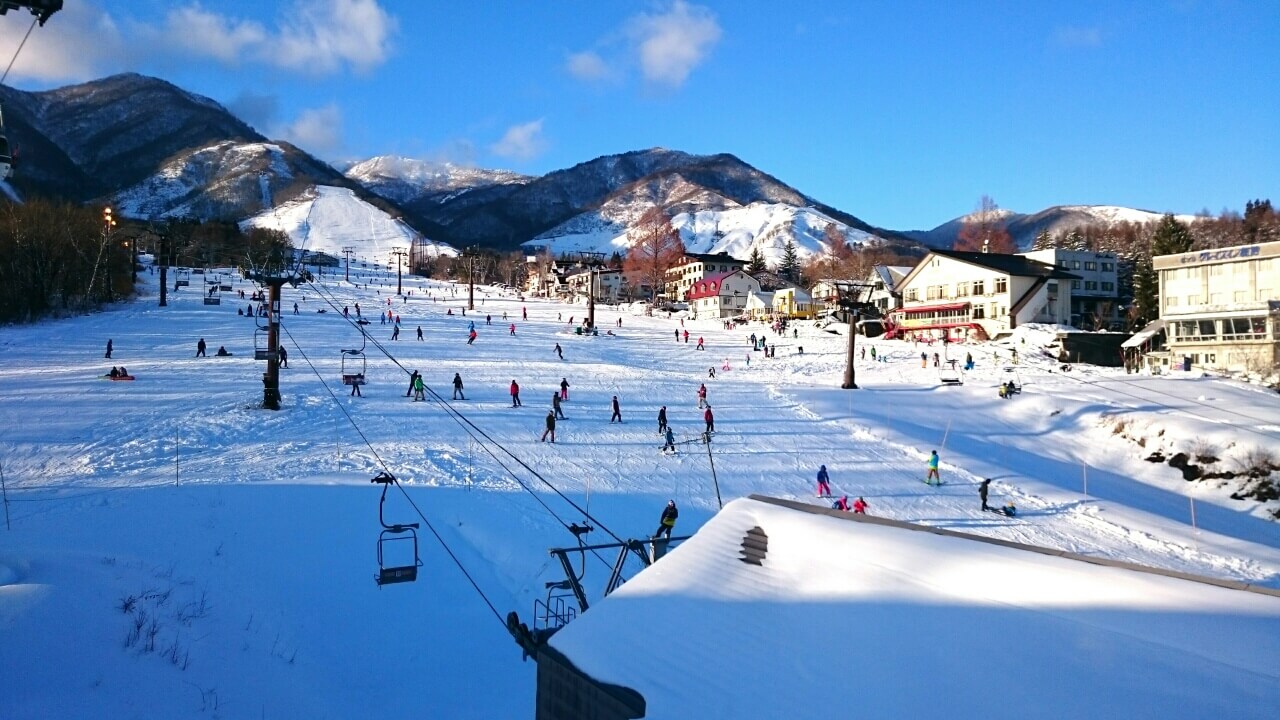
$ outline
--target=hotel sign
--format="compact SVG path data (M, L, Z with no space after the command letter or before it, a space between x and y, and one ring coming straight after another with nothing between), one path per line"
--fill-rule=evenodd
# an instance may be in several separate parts
M1198 265L1243 260L1256 258L1280 256L1280 242L1258 244L1205 250L1157 257L1153 258L1153 267L1158 270L1175 268L1182 266Z

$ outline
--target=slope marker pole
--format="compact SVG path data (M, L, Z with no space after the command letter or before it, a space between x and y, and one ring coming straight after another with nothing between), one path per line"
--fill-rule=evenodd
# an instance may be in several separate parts
M11 530L9 511L9 502L7 496L7 488L4 477L3 468L3 461L0 461L0 491L3 495L3 502L5 511L6 529Z

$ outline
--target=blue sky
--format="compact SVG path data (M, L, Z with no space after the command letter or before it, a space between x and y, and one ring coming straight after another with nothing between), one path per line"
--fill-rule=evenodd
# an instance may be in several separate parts
M1186 213L1240 209L1250 197L1280 198L1280 31L1280 2L1185 0L1114 2L715 2L467 2L419 0L226 0L220 2L67 0L68 8L35 31L9 76L11 85L38 90L130 70L154 75L220 101L270 137L287 139L332 162L390 153L540 174L606 154L657 146L697 153L730 152L802 191L876 225L897 229L928 228L972 210L985 193L1007 208L1029 213L1053 204L1112 204ZM26 15L0 17L0 48L15 48L30 23Z

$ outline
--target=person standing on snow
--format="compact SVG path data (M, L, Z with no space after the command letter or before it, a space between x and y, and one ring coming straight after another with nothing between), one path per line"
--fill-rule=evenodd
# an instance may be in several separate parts
M662 449L664 453L669 450L674 453L675 452L675 448L673 432L670 427L665 427L665 443Z
M107 359L111 359L112 354L113 350L113 343L111 339L108 339L106 346L105 357Z
M554 347L554 350L557 355L559 359L563 360L563 355L561 346L557 342Z
M411 396L414 392L416 380L420 377L420 373L416 370L413 370L410 377L408 387L405 394L406 397Z
M920 356L921 358L921 367L926 369L927 365L927 353L922 351Z
M992 478L985 478L979 485L979 494L981 501L981 510L985 511L989 510L988 503L989 484L992 482Z
M939 471L939 457L937 451L933 450L928 461L928 472L925 483L930 484L930 480L937 480L937 484L940 485L941 483Z
M195 357L206 357L206 343L204 339L200 338L197 344L197 351Z
M554 411L549 411L545 419L545 429L540 441L545 442L549 433L551 439L551 443L555 444L555 428L556 420Z
M714 417L711 406L707 404L704 414L704 418L706 425L705 433L709 434L715 432L714 423Z
M519 396L519 387L516 381L513 379L511 383L509 391L512 399L512 407L521 407L521 402Z
M675 329L674 332L675 338L675 340L678 344L680 336L680 333L679 329Z
M400 332L400 326L396 325L393 330L393 333L390 340L398 341L398 337Z
M552 398L552 403L553 411L557 418L562 419L566 419L563 413L559 394L553 391Z
M678 510L674 500L669 500L660 517L660 523L658 528L652 536L652 540L664 535L669 540L678 516Z
M829 475L825 465L821 465L817 473L817 497L831 497L832 495L829 484Z
M527 307L522 307L522 320L526 322L528 318Z
M689 333L687 329L686 328L683 332L683 338L685 343L687 344L688 342L689 337Z
M278 346L279 368L288 368L288 354L286 348L282 345Z
M560 392L562 401L567 401L569 393L568 391L570 386L567 382L567 379L563 378L560 384Z
M657 415L658 429L658 434L663 434L668 427L667 420L666 409L665 405L660 408Z
M421 376L419 374L414 381L413 387L414 391L414 401L421 401L425 400L425 385Z
M453 399L455 400L459 399L466 400L465 396L463 392L464 388L463 382L460 376L460 373L455 373L452 383L453 385Z
M705 350L704 345L704 339L700 336L697 341L696 350Z
M617 422L621 423L622 421L618 397L615 394L612 398L612 413L610 423Z
M516 326L513 322L509 326L509 335L511 336L515 336L516 334Z
M477 332L473 329L469 331L468 340L466 344L471 345L473 344L477 337Z
M868 504L861 496L852 504L853 512L856 514L865 514Z
M417 326L416 335L418 341L424 341L424 335L421 326Z
M697 392L699 410L706 407L707 390L703 382Z

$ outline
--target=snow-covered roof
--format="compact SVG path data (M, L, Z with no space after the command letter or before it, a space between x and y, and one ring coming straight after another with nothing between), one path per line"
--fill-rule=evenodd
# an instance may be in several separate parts
M644 695L647 718L740 717L815 719L842 715L845 705L869 717L1214 717L1225 708L1255 708L1261 718L1280 697L1275 671L1280 658L1280 597L1065 557L1061 551L1032 552L1000 541L903 528L904 524L800 511L754 497L734 500L688 540L554 635L549 643L595 680L626 686ZM753 527L765 531L768 546L761 566L741 561L743 539ZM993 515L990 522L1018 522Z
M1123 348L1139 347L1150 340L1165 327L1166 321L1163 319L1158 319L1146 325L1143 329L1126 340L1120 345Z

